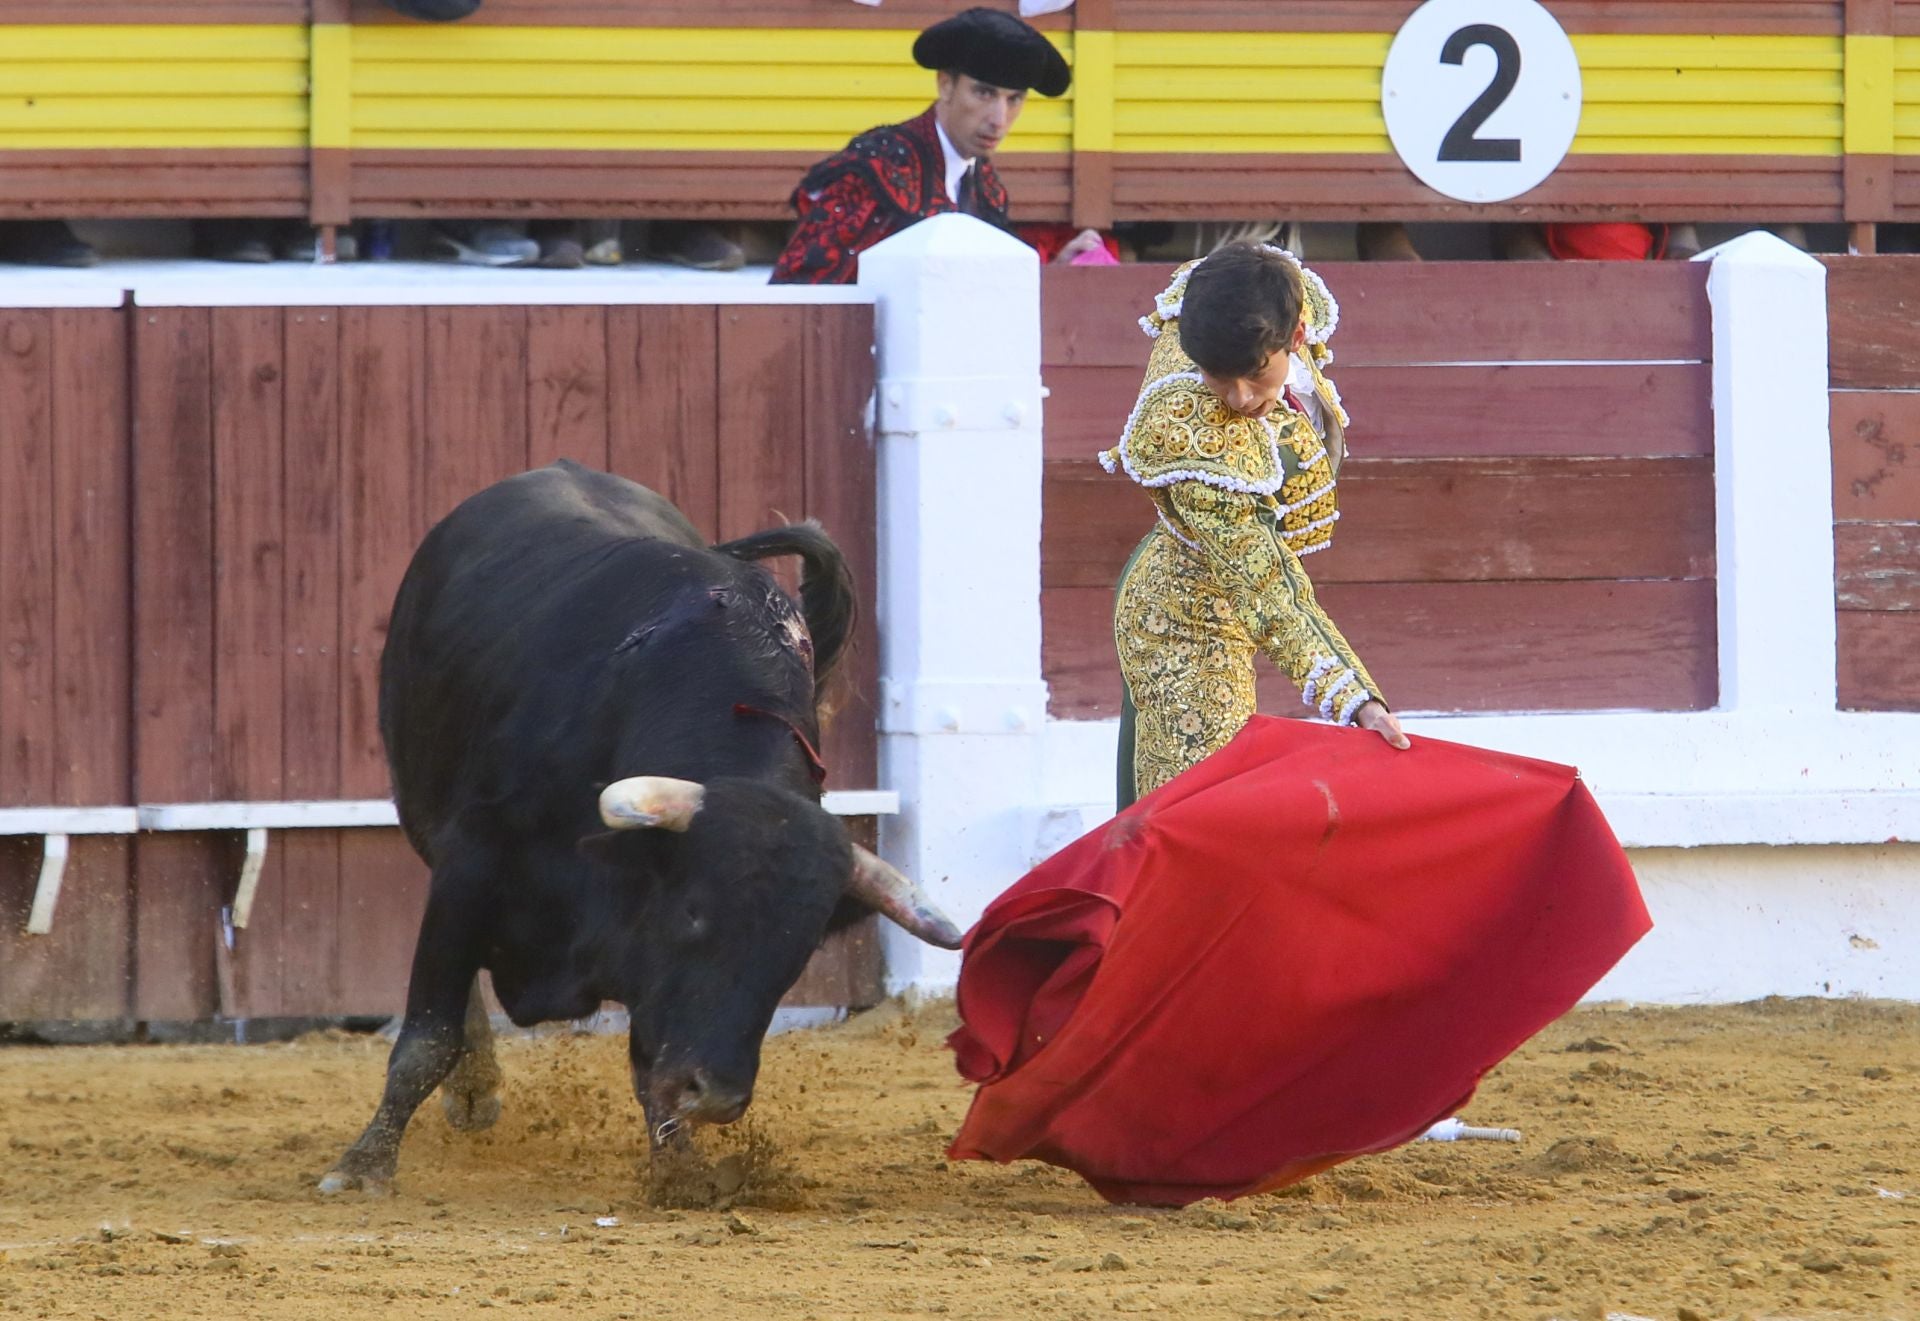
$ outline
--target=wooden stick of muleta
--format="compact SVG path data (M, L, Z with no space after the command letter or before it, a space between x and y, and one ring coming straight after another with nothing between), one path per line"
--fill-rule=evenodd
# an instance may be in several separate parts
M1523 1139L1519 1129L1469 1126L1456 1116L1435 1124L1415 1140L1442 1141L1471 1140L1485 1140L1518 1143Z

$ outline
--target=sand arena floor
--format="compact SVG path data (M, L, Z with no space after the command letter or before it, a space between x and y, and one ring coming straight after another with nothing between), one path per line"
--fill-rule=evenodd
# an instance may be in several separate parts
M432 1101L413 1122L392 1199L319 1198L312 1184L370 1115L387 1043L332 1033L260 1047L11 1047L0 1050L0 1315L32 1317L469 1317L485 1312L584 1318L937 1317L1416 1318L1920 1318L1920 1007L1798 1000L1705 1010L1585 1009L1556 1024L1489 1077L1469 1117L1525 1130L1524 1144L1421 1144L1344 1167L1285 1194L1173 1212L1107 1207L1073 1176L1042 1166L949 1165L941 1152L967 1101L942 1045L951 1009L887 1007L840 1027L771 1041L748 1123L703 1141L712 1168L670 1207L649 1199L638 1111L627 1092L621 1038L566 1035L504 1042L505 1115L478 1138L452 1132Z

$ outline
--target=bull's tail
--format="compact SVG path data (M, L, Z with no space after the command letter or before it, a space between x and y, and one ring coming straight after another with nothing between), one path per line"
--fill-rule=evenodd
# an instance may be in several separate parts
M801 608L813 642L816 691L824 690L850 639L858 616L857 599L851 574L839 548L816 521L811 519L764 531L714 546L715 550L741 560L751 561L787 555L797 556L802 560Z

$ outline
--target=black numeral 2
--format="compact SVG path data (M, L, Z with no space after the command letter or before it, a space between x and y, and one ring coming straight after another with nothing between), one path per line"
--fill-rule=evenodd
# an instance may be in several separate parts
M1498 63L1492 80L1447 132L1441 143L1438 158L1441 162L1518 162L1521 158L1520 139L1483 139L1476 136L1477 131L1504 102L1517 83L1521 68L1521 53L1515 38L1504 29L1490 24L1473 24L1455 31L1444 44L1440 58L1443 63L1461 65L1468 50L1483 45L1494 51Z

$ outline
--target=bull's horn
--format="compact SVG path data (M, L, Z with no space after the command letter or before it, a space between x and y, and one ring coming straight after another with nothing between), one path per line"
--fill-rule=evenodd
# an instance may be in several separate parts
M846 887L849 894L861 900L919 939L945 949L959 949L963 935L952 921L939 911L921 888L892 866L867 849L855 843L853 847L854 865Z
M656 828L685 832L703 803L704 786L696 782L661 776L637 776L616 781L605 788L599 798L600 815L605 824L615 830Z

